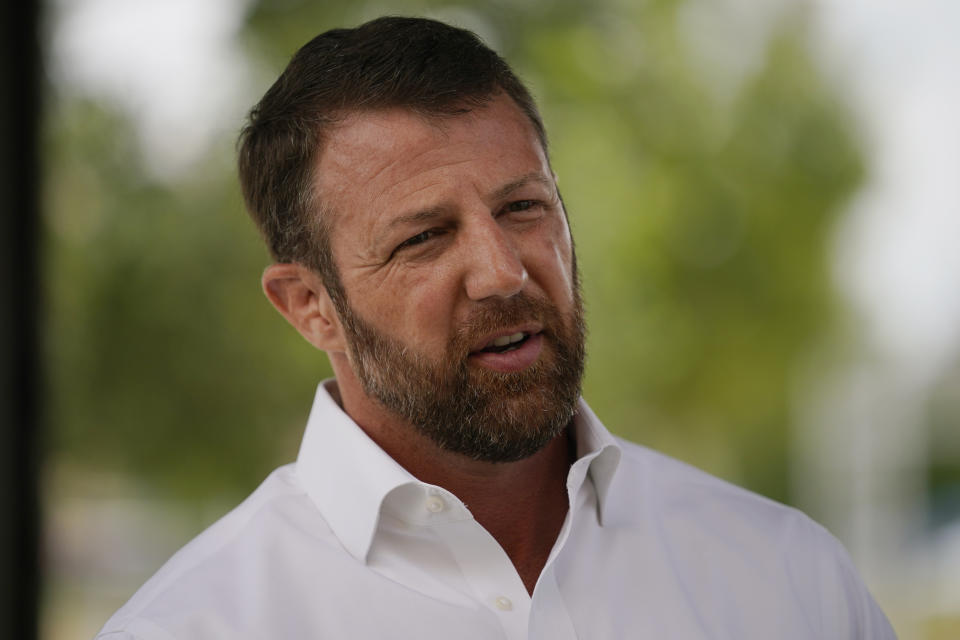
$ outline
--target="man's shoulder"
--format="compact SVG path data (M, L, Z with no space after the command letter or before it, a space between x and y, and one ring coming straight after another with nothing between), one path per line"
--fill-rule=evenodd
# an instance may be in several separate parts
M631 506L680 516L687 514L698 517L716 516L722 513L730 515L738 514L760 521L778 522L810 519L806 515L796 509L737 485L677 459L635 443L616 438L623 454L618 472L618 484L621 491L629 487L632 494L644 503Z
M588 441L594 441L594 449L601 449L600 455L591 465L591 474L600 493L603 517L612 523L645 526L650 523L664 521L697 529L705 526L709 531L717 531L718 523L732 524L743 520L758 534L769 534L785 527L800 526L815 530L820 528L800 511L737 485L656 450L624 439L609 432L585 402L581 400L582 429ZM605 450L617 451L616 457Z
M108 621L97 637L106 640L116 638L174 638L173 630L195 611L240 608L263 597L260 589L269 590L269 575L284 565L296 562L293 550L304 545L322 553L325 547L333 551L338 547L335 538L301 486L294 465L290 464L277 469L245 500L197 536L170 558ZM246 593L253 584L258 593Z
M670 546L678 550L691 549L714 553L716 557L729 557L733 562L745 556L749 561L767 559L772 563L791 565L795 563L820 562L849 565L849 558L839 541L822 526L799 509L778 502L651 449L621 440L622 458L616 481L610 492L615 517L618 521L654 528Z
M689 589L700 603L713 601L717 593L725 593L728 601L743 597L744 602L756 602L769 597L772 603L797 602L802 612L818 612L813 628L844 630L831 637L893 637L893 632L867 591L842 544L822 526L796 508L784 505L658 452L621 440L621 460L611 492L616 519L653 544L659 557L666 558L674 574L687 577Z

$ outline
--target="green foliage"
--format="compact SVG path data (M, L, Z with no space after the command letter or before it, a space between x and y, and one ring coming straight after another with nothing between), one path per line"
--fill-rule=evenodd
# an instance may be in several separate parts
M957 418L960 414L960 357L953 362L933 388L928 400L925 415L925 430L927 437L927 456L929 463L926 472L929 506L928 511L930 523L933 528L956 522L960 516L960 432L957 428Z
M704 76L683 63L688 58L681 43L667 36L646 40L632 80L608 89L602 84L603 72L620 64L623 52L611 47L611 34L577 23L556 40L580 43L558 59L548 35L532 47L542 74L554 140L554 160L581 249L591 332L586 396L616 431L782 500L789 499L787 450L794 372L807 352L830 332L836 309L828 272L830 230L842 203L860 176L860 164L840 112L818 80L806 57L795 25L789 22L771 42L763 65L727 107L712 100ZM571 74L582 51L594 51L586 79Z
M211 162L209 173L192 176L173 187L149 181L132 143L134 139L127 123L98 105L83 102L65 105L48 134L48 298L47 355L50 384L49 422L53 425L53 451L93 468L123 470L169 491L185 495L248 491L271 467L292 458L316 381L330 373L323 356L309 349L266 303L259 290L259 275L268 260L251 223L246 220L229 164Z
M832 330L835 311L827 254L833 220L860 176L859 158L843 116L805 55L802 20L783 21L753 74L726 99L715 92L710 64L694 61L677 25L682 2L586 3L532 1L470 9L450 3L409 2L384 6L302 2L258 2L251 8L245 38L275 74L298 46L318 32L389 12L439 15L481 31L538 93L551 138L552 159L574 228L584 278L590 333L586 397L613 430L781 499L787 499L787 449L793 372L806 353ZM285 326L259 294L258 278L267 258L242 210L225 140L202 172L173 185L149 182L136 153L128 123L104 106L68 101L50 116L48 161L50 393L55 452L81 464L122 469L186 495L249 489L272 466L293 456L315 382L329 373L323 358Z

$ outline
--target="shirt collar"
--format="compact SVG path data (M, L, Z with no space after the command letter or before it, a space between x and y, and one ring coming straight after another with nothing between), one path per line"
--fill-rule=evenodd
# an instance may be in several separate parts
M579 398L574 422L577 450L577 459L571 467L567 483L569 495L573 498L579 490L585 476L589 475L597 495L598 510L597 514L601 527L610 523L612 512L610 491L622 454L621 446L599 420L584 400Z
M346 550L359 561L365 562L378 526L382 504L389 494L402 495L406 491L394 492L396 488L405 486L424 492L434 488L419 481L381 449L340 407L332 394L336 392L336 380L322 381L318 387L296 463L297 473L306 491ZM598 517L602 526L608 522L610 510L608 495L621 457L621 447L581 398L573 421L577 446L577 459L571 467L567 485L572 500L588 474L594 486L598 502Z
M317 506L336 536L351 555L364 563L378 525L381 504L388 493L400 486L420 483L370 439L367 435L338 405L331 393L336 391L336 379L322 381L318 387L296 463L297 472L309 496Z

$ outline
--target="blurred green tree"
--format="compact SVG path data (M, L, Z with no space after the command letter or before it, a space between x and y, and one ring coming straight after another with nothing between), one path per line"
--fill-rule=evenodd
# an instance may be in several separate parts
M207 167L172 185L151 180L134 145L135 137L129 123L103 105L82 101L64 105L48 132L48 344L54 453L86 468L119 470L180 496L197 497L246 491L278 462L289 460L296 450L297 431L305 419L315 380L331 374L323 356L314 352L276 316L259 292L259 275L267 261L266 252L245 215L230 163L211 161Z

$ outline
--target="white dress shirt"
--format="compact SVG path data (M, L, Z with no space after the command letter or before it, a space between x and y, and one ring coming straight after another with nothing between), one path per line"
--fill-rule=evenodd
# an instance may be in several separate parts
M335 403L325 382L319 386L297 462L277 469L248 499L174 555L107 623L97 638L117 640L396 638L413 639L671 639L894 639L893 630L858 577L845 551L829 533L799 512L736 487L655 452L612 437L581 399L574 423L578 455L568 474L569 513L531 597L498 541L475 521L466 505L445 489L418 481L377 446ZM520 485L502 499L508 503L525 490Z

